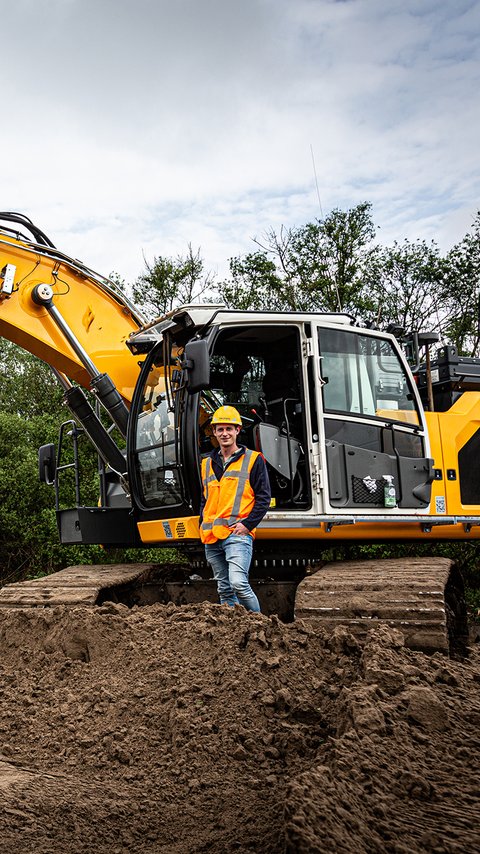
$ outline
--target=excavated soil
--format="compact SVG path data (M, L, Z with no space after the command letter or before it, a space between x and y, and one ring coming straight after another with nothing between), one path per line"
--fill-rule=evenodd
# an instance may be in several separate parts
M180 607L156 605L129 610L122 605L107 604L98 608L17 609L0 612L0 851L4 854L156 854L160 852L253 852L368 852L410 854L417 852L472 852L480 850L479 807L480 652L478 643L464 661L452 661L437 653L430 657L405 649L400 634L383 626L372 631L362 646L345 630L316 633L306 624L283 625L276 619L209 604Z

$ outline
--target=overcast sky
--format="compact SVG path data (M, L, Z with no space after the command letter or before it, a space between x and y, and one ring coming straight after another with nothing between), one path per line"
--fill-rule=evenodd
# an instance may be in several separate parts
M60 249L105 274L115 271L131 282L143 270L143 256L184 254L189 242L201 251L209 270L224 274L229 257L256 249L252 239L272 227L299 226L333 210L370 200L381 243L420 238L436 240L444 251L464 236L479 208L480 73L480 0L14 0L1 0L2 123L1 136L2 189L0 207L29 215Z

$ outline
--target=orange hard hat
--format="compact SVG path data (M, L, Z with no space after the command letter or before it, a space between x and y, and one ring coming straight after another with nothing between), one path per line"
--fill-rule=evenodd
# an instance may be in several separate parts
M218 408L214 413L211 420L211 425L224 424L228 424L242 426L242 422L241 417L238 411L234 406L225 405Z

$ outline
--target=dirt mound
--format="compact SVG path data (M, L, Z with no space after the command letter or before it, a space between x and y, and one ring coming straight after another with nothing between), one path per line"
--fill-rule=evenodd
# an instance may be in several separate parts
M1 683L0 754L0 851L21 854L82 854L219 852L469 852L480 848L476 819L480 800L478 762L480 710L480 656L478 648L463 663L404 650L402 637L392 630L377 628L361 646L346 630L317 633L302 623L286 626L276 619L206 604L182 607L155 605L140 609L108 604L98 608L16 610L0 612Z

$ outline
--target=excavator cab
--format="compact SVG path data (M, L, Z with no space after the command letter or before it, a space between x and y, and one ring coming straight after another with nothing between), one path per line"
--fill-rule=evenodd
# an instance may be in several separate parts
M294 555L306 544L313 553L325 548L324 535L340 528L354 537L360 532L359 520L376 526L378 539L387 521L420 522L428 512L434 475L425 420L418 392L395 338L382 332L358 329L349 316L228 311L222 307L185 307L160 324L129 337L131 351L146 355L132 403L127 444L128 469L135 512L142 542L198 540L197 516L200 499L200 466L202 457L211 452L215 442L210 425L211 415L222 404L233 404L242 415L241 443L264 453L272 486L272 506L258 532L257 551L266 550L280 540L283 552Z

